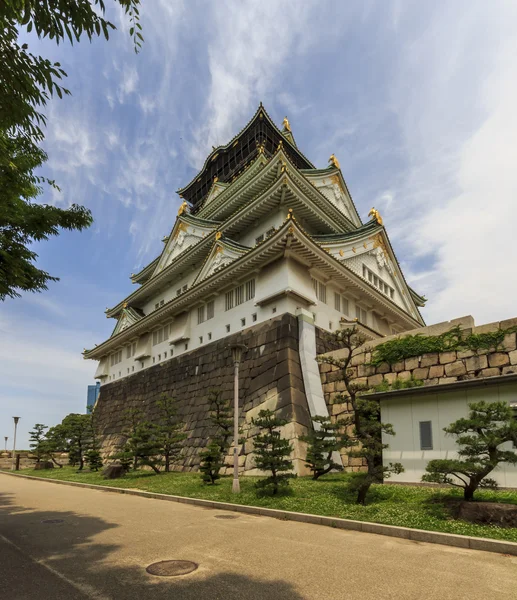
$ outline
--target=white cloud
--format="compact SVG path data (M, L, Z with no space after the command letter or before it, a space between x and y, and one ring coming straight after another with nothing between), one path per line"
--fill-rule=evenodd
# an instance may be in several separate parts
M407 46L410 50L404 58L393 100L402 125L409 168L395 194L390 221L397 223L392 231L407 255L417 257L412 263L412 269L432 263L432 270L424 266L420 281L410 276L418 290L423 285L430 301L424 315L430 323L471 313L479 324L516 315L517 280L513 266L517 261L513 217L517 187L517 150L513 141L517 138L517 70L514 58L517 54L517 40L511 25L517 16L517 6L513 3L501 3L496 12L488 4L475 4L465 14L461 5L448 5L447 16L438 10L423 34L416 36Z
M117 97L120 103L123 104L127 96L133 94L137 89L139 78L135 65L125 65L122 71L122 77L119 84L117 91Z
M296 44L302 33L310 28L309 16L313 7L309 3L265 1L260 3L244 2L232 2L223 10L215 10L211 16L213 38L208 40L208 65L210 77L210 84L204 113L208 117L194 130L193 143L190 148L190 157L193 164L199 168L211 147L227 143L244 124L261 99L266 100L268 96L278 90L278 78L286 63L299 49ZM257 27L256 23L267 23L267 27Z

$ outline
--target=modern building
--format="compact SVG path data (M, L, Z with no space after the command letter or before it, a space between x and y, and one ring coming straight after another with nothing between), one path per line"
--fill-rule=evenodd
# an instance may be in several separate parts
M100 390L100 382L98 382L94 385L88 385L87 394L86 414L90 413L98 398Z
M84 353L85 358L100 361L95 376L103 385L121 379L247 328L287 313L294 315L299 308L311 312L318 328L329 331L337 329L341 322L357 321L368 336L376 337L408 330L424 324L418 309L426 301L407 285L378 211L370 210L371 220L364 224L353 202L336 157L332 155L326 168L316 168L297 146L288 120L284 118L283 129L278 129L261 105L251 120L235 138L211 152L201 170L179 193L182 203L169 235L163 239L163 249L153 261L131 278L137 289L105 313L117 321L110 338Z

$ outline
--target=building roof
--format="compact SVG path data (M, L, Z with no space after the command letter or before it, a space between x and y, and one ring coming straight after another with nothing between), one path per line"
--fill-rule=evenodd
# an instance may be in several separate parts
M229 182L236 173L242 171L243 167L258 155L260 145L268 156L272 156L281 141L289 157L298 168L310 169L315 167L300 151L294 143L294 138L286 132L282 132L274 123L261 103L252 119L245 126L228 144L214 148L207 158L200 172L184 187L177 191L191 206L193 213L197 211L202 201L209 191L215 178L222 182Z

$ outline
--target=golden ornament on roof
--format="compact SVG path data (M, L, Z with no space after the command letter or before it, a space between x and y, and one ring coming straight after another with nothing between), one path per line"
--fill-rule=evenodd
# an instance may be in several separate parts
M372 208L368 214L368 216L370 216L374 218L377 222L379 225L383 225L383 220L379 212L373 206Z
M127 308L128 304L126 301L123 303L123 308Z
M180 206L179 210L178 211L178 216L182 215L187 210L187 206L188 206L186 201L184 201Z
M291 207L288 211L287 218L286 216L287 220L289 220L293 218L293 210Z
M218 231L217 233L216 231L215 239L217 240L221 239L222 235L222 232Z
M335 167L339 169L340 169L340 164L338 160L334 154L331 154L330 158L329 156L329 163L330 163Z
M289 121L286 116L285 118L284 116L283 122L283 126L286 131L291 132L291 129Z
M213 183L217 183L218 181L218 176L214 176L213 181Z

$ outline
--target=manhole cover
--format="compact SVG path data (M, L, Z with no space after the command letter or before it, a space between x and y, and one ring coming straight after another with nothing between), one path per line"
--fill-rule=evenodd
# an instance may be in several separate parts
M146 568L147 572L153 575L165 577L178 576L182 576L192 572L198 568L198 564L190 561L180 560L169 560L165 561L161 561L150 565Z
M216 515L215 518L222 519L237 519L238 517L239 516L231 515Z
M55 524L62 523L65 521L62 519L49 519L45 520L40 521L45 524Z

